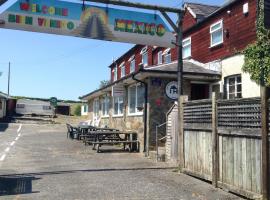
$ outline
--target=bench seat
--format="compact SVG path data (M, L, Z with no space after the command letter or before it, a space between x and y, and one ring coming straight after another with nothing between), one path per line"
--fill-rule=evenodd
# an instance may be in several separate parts
M138 152L138 148L139 142L138 140L126 141L120 140L118 141L103 141L91 142L93 145L93 150L95 150L95 145L98 145L97 152L100 152L99 147L100 149L101 145L112 144L112 145L117 144L123 144L124 146L124 150L125 148L125 147L128 143L129 145L133 144L137 144L137 148L136 148ZM131 151L132 151L131 147L130 150Z

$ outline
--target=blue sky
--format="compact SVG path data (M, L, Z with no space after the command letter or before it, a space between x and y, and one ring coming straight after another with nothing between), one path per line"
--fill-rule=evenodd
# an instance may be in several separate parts
M20 31L0 29L0 72L4 72L0 78L0 91L7 92L7 78L8 62L11 62L11 82L10 91L11 95L15 95L48 98L54 96L60 99L68 99L77 100L79 96L86 94L98 88L100 81L109 79L109 70L107 66L111 63L113 58L117 58L134 45L130 44L120 43L70 37ZM137 2L175 7L180 7L183 1L175 0L131 0ZM191 2L201 3L205 3L217 5L224 3L224 0L194 0Z

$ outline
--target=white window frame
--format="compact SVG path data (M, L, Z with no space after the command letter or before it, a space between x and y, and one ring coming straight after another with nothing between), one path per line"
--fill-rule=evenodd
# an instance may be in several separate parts
M93 116L94 118L99 116L99 108L100 110L99 106L100 107L99 103L99 99L97 98L98 99L94 99L93 104Z
M84 107L84 113L88 113L89 108L88 110L88 104L85 104Z
M117 81L118 77L117 74L118 76L118 71L117 73L118 69L117 71L117 65L115 65L113 69L113 81Z
M242 78L241 74L236 74L238 75L233 75L226 77L225 76L226 82L226 99L231 99L240 98L236 96L238 95L236 94L240 93L241 95L240 99L242 96ZM234 93L230 92L229 90L230 86L233 86L229 84L229 79L234 79ZM238 92L237 87L239 85L241 85L241 92ZM239 83L237 82L237 78L240 77L241 77L241 82ZM230 98L230 94L234 94L234 98Z
M135 62L135 58L131 60L130 63L130 73L136 72L135 71L136 66ZM134 63L134 68L132 68L132 64Z
M163 56L162 58L163 52L161 51L158 52L157 64L159 65L163 63Z
M103 117L109 117L110 102L110 97L108 96L104 96L102 100L101 106L102 116ZM105 110L105 115L104 113Z
M126 71L124 62L120 65L119 69L120 67L121 73L121 78L122 78L126 75Z
M183 52L182 50L183 55L183 59L185 59L191 57L192 53L191 52L192 45L191 41L191 37L189 37L185 39L182 41ZM185 48L189 47L190 45L190 52L189 50L190 54L186 56L184 56L184 48ZM185 44L186 43L188 44Z
M144 67L148 66L148 48L146 47L144 47L141 51L140 53L142 57L141 63L142 63ZM146 56L146 61L144 64L144 56Z
M214 47L223 43L224 41L223 26L223 20L219 20L219 21L215 23L210 26L210 41L211 39L210 47ZM213 44L212 34L218 31L220 31L221 29L222 38L223 39L219 42ZM220 27L214 30L212 30L213 27L219 24L220 24Z
M138 86L141 86L138 84L134 85L132 85L128 87L128 116L132 116L143 115L143 111L138 111L137 106L138 108ZM136 87L135 98L135 111L136 109L135 113L130 113L130 88L133 88L131 87Z
M166 48L168 49L164 50L163 54L164 58L164 63L167 64L172 62L171 53L171 49L170 48ZM170 61L168 62L166 61L167 57L170 57Z
M122 96L116 96L118 97L113 97L113 117L122 117L124 112L124 97ZM120 113L119 98L122 98L123 104L123 109L122 113ZM115 113L115 108L114 110L115 103L115 99L117 98L118 110L116 115Z

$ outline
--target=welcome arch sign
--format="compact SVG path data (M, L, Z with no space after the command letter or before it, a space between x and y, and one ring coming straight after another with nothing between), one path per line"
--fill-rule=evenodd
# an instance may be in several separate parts
M71 36L104 40L156 46L169 47L174 47L175 37L172 31L168 27L162 18L158 15L134 11L88 5L82 8L82 4L78 3L56 0L18 0L1 14L0 15L0 20L4 22L0 24L0 28L20 30L45 33Z

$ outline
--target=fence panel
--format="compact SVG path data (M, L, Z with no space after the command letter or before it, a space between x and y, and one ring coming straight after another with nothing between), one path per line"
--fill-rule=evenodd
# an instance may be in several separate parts
M182 104L184 112L182 117L184 122L184 167L183 171L194 176L208 180L213 180L212 164L213 154L212 149L213 139L212 131L217 130L218 156L218 186L247 197L253 199L261 198L262 190L262 158L261 115L261 107L259 98L247 98L249 99L217 100L217 127L212 127L212 100L189 101Z
M261 142L260 138L256 137L250 137L250 135L245 136L241 135L238 136L232 135L229 132L220 134L220 130L219 132L219 186L227 189L250 198L259 198L261 191Z
M199 101L186 102L184 105L184 166L184 171L192 175L208 180L212 180L212 154L211 119L212 116L211 111L211 100L201 100Z

